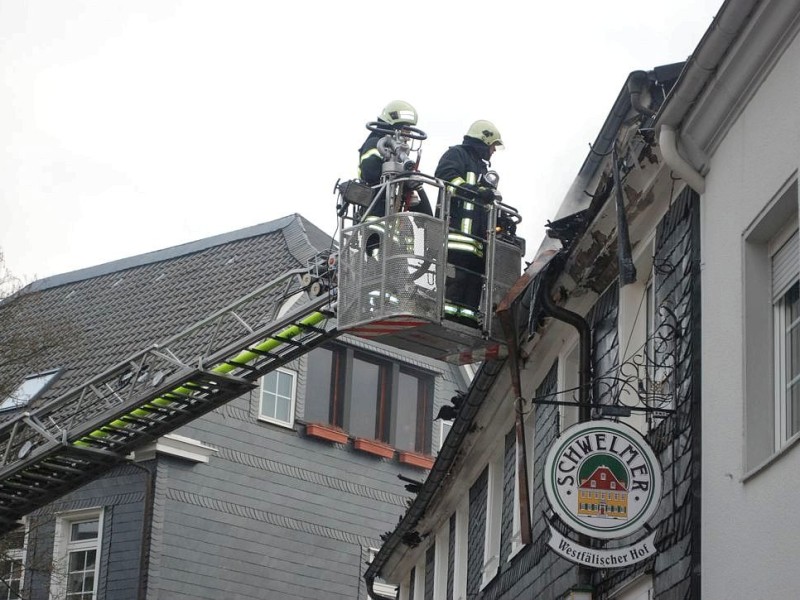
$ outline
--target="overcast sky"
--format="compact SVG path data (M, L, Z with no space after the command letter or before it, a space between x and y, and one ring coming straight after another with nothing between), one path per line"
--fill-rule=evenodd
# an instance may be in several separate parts
M630 71L686 60L710 25L723 0L561 0L557 2L442 0L299 2L243 0L1 0L0 13L0 248L11 271L29 281L238 229L298 212L332 234L335 227L335 180L355 177L358 148L367 134L365 127L391 99L406 99L418 109L420 126L427 134L420 169L432 174L443 150L460 141L472 120L489 119L497 125L507 146L493 160L505 201L522 210L530 259L543 238L546 219L553 218Z

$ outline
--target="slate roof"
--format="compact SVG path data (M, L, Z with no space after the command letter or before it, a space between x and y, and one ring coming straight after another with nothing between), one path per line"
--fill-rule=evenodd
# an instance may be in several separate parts
M44 330L38 334L44 342L59 345L28 362L20 377L59 368L64 369L62 375L37 403L45 402L62 394L153 344L166 339L230 304L283 272L303 266L316 252L331 249L332 239L302 216L294 214L280 219L224 234L36 281L25 288L15 302L0 303L0 322L5 330L27 327L31 324L45 324Z

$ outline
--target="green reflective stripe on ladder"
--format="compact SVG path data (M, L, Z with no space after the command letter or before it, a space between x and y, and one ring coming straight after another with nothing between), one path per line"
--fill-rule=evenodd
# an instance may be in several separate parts
M91 432L86 436L72 443L76 446L83 447L91 446L91 438L99 439L106 437L110 434L101 428L105 427L126 428L130 423L124 420L126 416L139 417L145 417L151 414L150 407L169 407L173 401L163 396L152 400L133 410L128 414L113 421L104 426ZM292 339L304 331L302 326L315 326L327 317L322 313L316 311L300 321L299 325L290 325L275 336ZM247 363L260 356L259 353L248 350L244 350L235 357L229 361L221 363L210 369L213 373L228 374L238 366L231 363ZM260 352L269 352L286 343L273 337L271 337L253 348ZM193 390L182 385L168 393L190 395Z

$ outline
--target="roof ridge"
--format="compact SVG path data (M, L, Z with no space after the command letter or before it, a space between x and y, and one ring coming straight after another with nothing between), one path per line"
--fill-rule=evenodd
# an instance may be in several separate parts
M202 251L217 246L244 239L281 231L295 223L301 219L306 220L298 214L294 213L274 220L232 231L141 254L128 257L68 272L47 277L34 281L24 288L23 292L39 291L133 268L172 259Z

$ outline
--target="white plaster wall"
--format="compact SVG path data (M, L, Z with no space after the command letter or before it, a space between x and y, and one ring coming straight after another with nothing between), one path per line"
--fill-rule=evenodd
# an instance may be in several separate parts
M742 234L800 164L800 37L795 39L713 155L702 204L702 404L702 599L799 598L800 542L800 445L795 446L769 467L743 482L743 371Z

